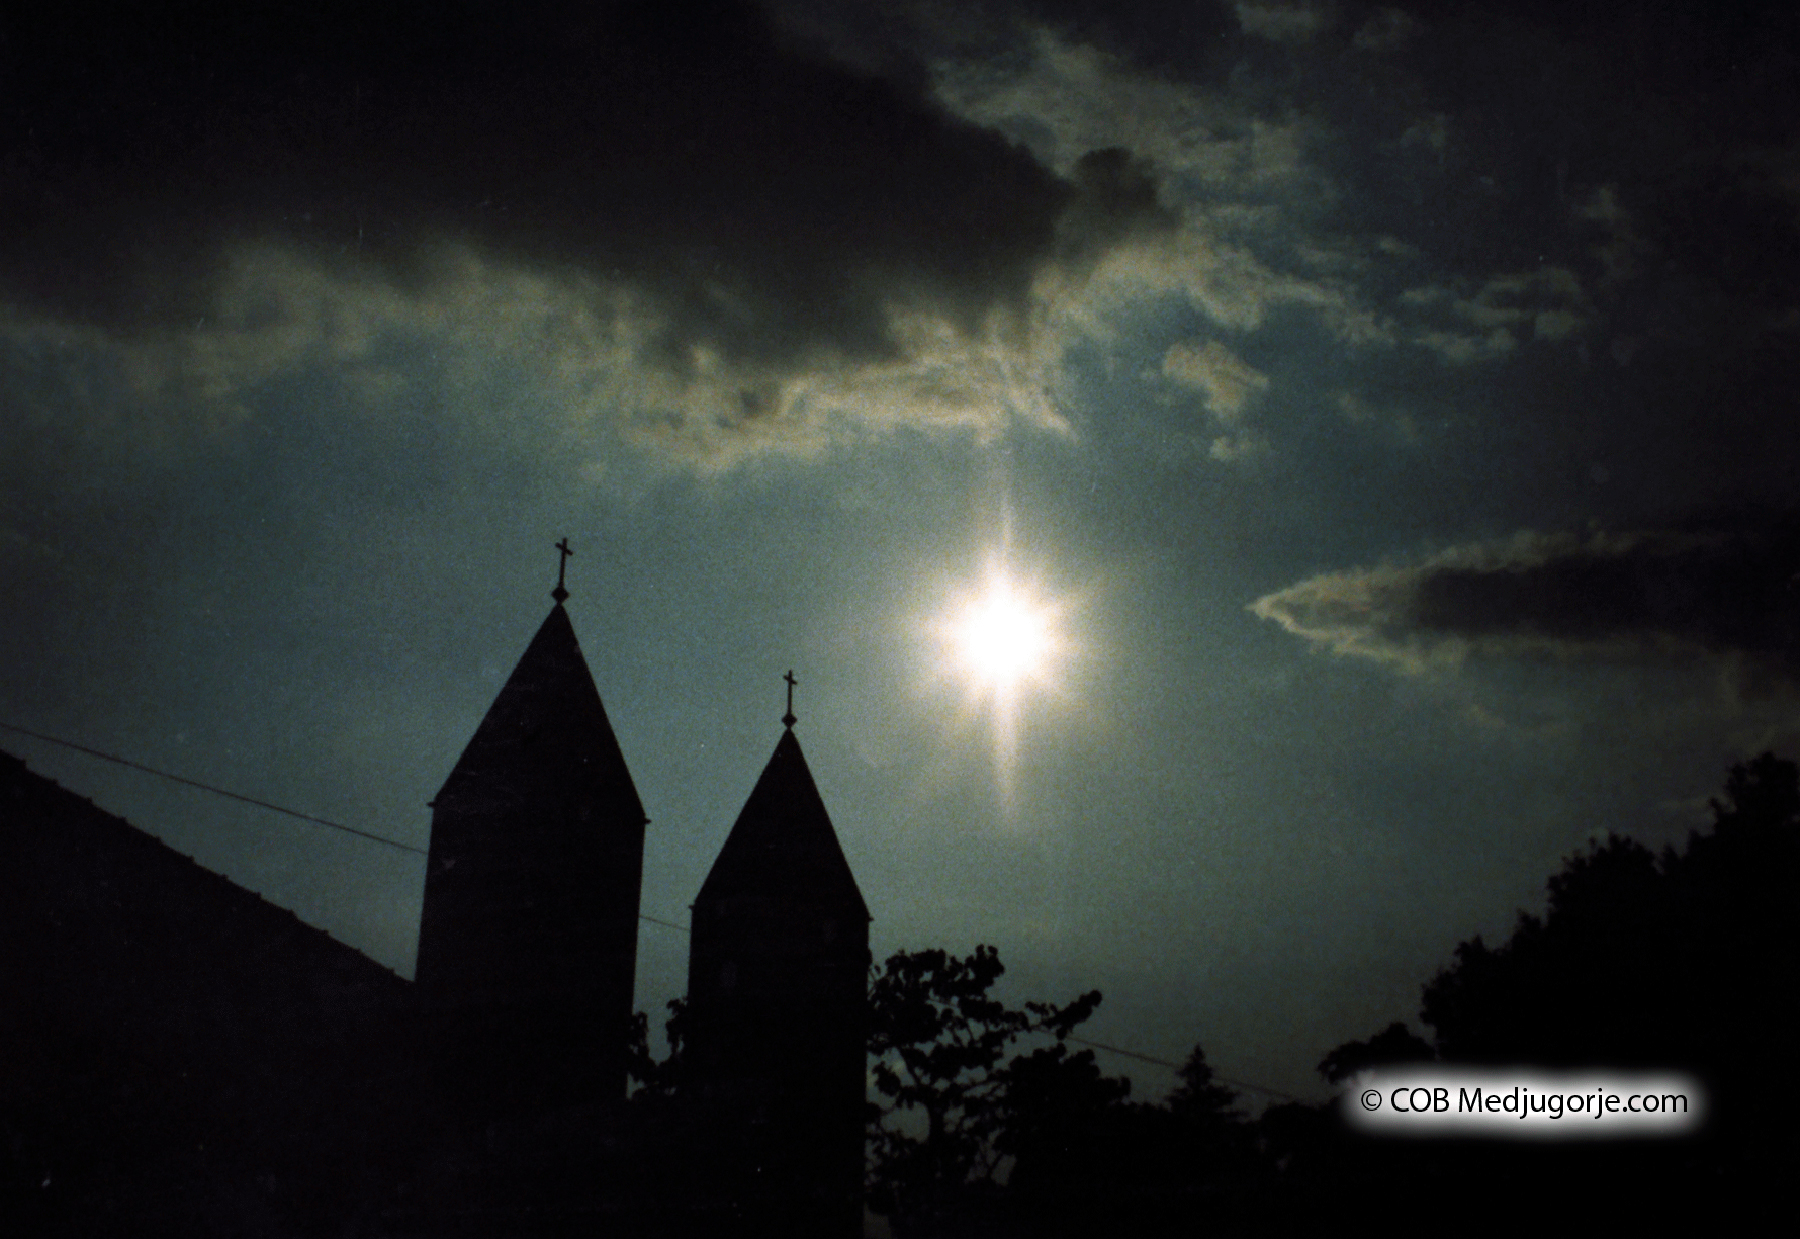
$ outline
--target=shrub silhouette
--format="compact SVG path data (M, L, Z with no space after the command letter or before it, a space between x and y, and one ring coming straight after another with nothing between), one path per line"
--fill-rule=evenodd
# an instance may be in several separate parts
M1592 841L1550 879L1544 915L1521 914L1508 941L1492 948L1477 937L1458 945L1453 963L1423 987L1421 1019L1435 1034L1431 1046L1397 1023L1368 1040L1340 1045L1320 1063L1320 1072L1336 1084L1365 1066L1436 1056L1448 1064L1689 1071L1708 1093L1709 1125L1700 1139L1635 1145L1604 1144L1581 1150L1372 1150L1321 1135L1321 1126L1289 1107L1264 1126L1320 1180L1384 1174L1434 1181L1448 1194L1468 1190L1470 1180L1529 1182L1535 1199L1571 1199L1583 1193L1620 1223L1623 1193L1645 1215L1666 1222L1684 1211L1754 1224L1773 1218L1774 1186L1784 1176L1794 1094L1788 1071L1796 1047L1787 997L1798 960L1790 922L1800 840L1800 771L1768 753L1731 770L1722 799L1712 801L1713 828L1657 855L1618 834Z

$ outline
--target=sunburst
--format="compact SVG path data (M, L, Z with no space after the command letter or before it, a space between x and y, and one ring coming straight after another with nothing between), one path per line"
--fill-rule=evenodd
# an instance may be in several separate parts
M942 646L942 673L964 685L970 704L988 711L993 724L995 769L1002 793L1010 801L1018 754L1022 705L1033 692L1055 688L1070 644L1063 627L1068 606L1022 578L1001 558L994 560L981 583L955 599L945 615L931 627Z

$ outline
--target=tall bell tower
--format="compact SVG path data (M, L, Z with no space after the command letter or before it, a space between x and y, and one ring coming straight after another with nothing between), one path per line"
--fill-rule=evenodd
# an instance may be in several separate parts
M567 596L560 564L554 604L435 799L416 971L418 994L437 1035L440 1068L482 1109L499 1112L622 1100L625 1092L625 1037L631 1016L645 823L647 819L564 606ZM559 546L565 565L570 552L566 539Z

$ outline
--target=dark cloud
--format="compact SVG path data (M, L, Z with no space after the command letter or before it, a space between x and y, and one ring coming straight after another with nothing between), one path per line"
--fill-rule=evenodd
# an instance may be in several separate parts
M1637 330L1645 306L1678 305L1729 334L1763 311L1786 312L1799 253L1792 175L1792 118L1800 109L1800 10L1768 0L1725 6L1688 0L1671 4L1466 2L1128 6L1138 16L1107 21L1129 58L1225 93L1269 122L1305 115L1319 127L1308 154L1338 192L1318 198L1311 216L1321 230L1404 237L1433 265L1479 278L1547 262L1571 268L1586 281L1607 272L1599 251L1614 241L1583 208L1609 186L1638 236L1637 280L1608 304ZM1214 30L1203 41L1171 37L1166 25L1195 9L1202 29L1226 13L1242 31Z
M374 275L403 289L430 285L447 246L513 270L630 288L656 332L641 354L679 370L699 346L729 361L788 366L821 359L882 360L897 353L888 311L897 304L970 331L1019 309L1043 263L1092 248L1155 199L1122 163L1098 163L1080 183L1062 180L1005 139L933 108L897 74L863 75L808 55L749 6L728 3L539 6L529 12L500 4L369 6L328 3L318 6L150 6L119 20L52 5L8 20L4 47L8 135L0 216L0 293L20 315L132 334L195 322L210 314L222 263L233 247L280 244L336 270Z
M1762 678L1763 686L1800 684L1800 517L1760 513L1696 521L1680 527L1587 535L1521 533L1508 540L1454 547L1417 564L1324 573L1257 600L1251 610L1318 645L1417 668L1467 652L1645 659L1715 657Z
M1714 316L1713 301L1724 297L1735 307L1787 302L1778 272L1791 271L1797 255L1791 209L1779 206L1746 161L1756 152L1793 144L1786 121L1800 106L1800 29L1793 6L1773 3L1664 5L1484 3L1412 6L1419 31L1392 60L1346 62L1346 78L1368 88L1399 72L1405 87L1369 92L1373 118L1398 102L1418 119L1439 118L1443 136L1432 163L1400 159L1382 170L1402 179L1386 202L1399 207L1409 198L1429 228L1418 239L1433 256L1506 265L1563 260L1585 276L1612 276L1620 294L1610 307L1629 320L1640 306L1665 302L1688 306L1688 319ZM1601 191L1615 195L1642 247L1626 288L1601 251L1619 238L1586 209ZM1335 114L1348 122L1355 95L1339 94Z

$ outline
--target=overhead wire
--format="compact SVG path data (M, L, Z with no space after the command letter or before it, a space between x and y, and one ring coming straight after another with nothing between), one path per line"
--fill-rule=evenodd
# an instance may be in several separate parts
M1183 1067L1179 1064L1139 1052L1084 1038L1070 1035L1066 1040L1126 1057L1167 1068L1179 1072ZM1290 1101L1300 1101L1297 1097L1282 1091L1255 1084L1229 1079L1215 1073L1210 1078L1220 1083Z
M0 728L20 734L190 787L305 821L338 830L418 856L429 856L428 851L360 829L292 809L136 762L81 744L0 720ZM684 932L689 932L687 928L669 921L639 913L639 919Z
M429 851L366 831L136 762L84 745L0 720L0 728L186 786L369 840L414 855L427 856ZM1071 1035L1066 1040L1176 1071L1181 1071L1181 1065L1147 1054ZM1292 1101L1300 1099L1282 1091L1214 1075L1213 1079L1230 1086ZM689 927L640 912L637 919L684 933L692 933Z
M357 836L405 852L422 856L428 855L426 850L356 828L155 768L64 739L48 735L0 720L0 728L73 750L125 767L281 814Z

